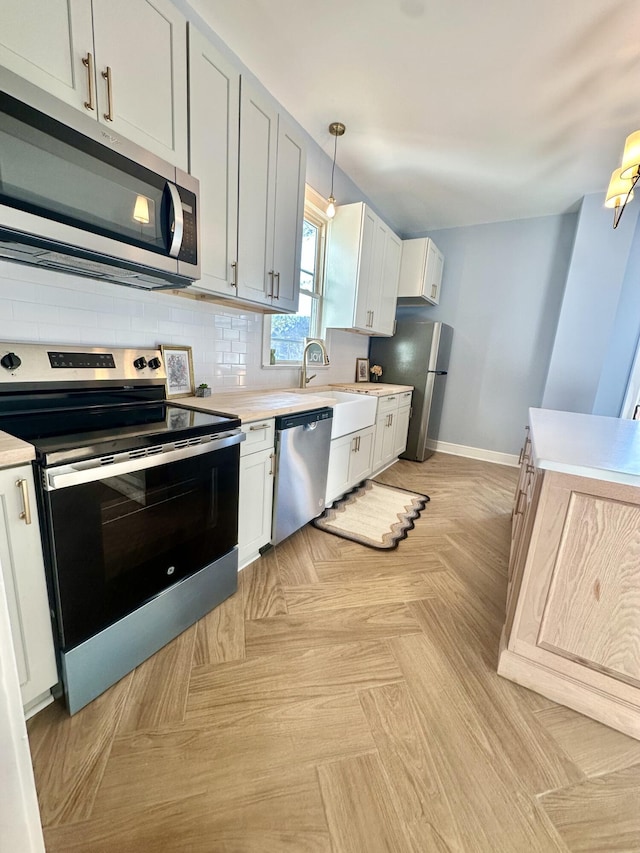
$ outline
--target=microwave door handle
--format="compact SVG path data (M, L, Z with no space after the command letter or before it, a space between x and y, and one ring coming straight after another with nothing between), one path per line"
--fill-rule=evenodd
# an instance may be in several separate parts
M180 196L176 185L167 181L167 187L171 204L173 223L173 233L169 250L169 256L173 258L177 258L179 254L182 244L184 229L184 215Z

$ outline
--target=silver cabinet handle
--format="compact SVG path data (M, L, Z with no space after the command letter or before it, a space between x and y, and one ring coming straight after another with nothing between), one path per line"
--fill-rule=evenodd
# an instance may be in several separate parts
M274 275L276 282L277 286L275 295L274 296L275 299L279 299L280 295L280 272L275 272Z
M374 312L372 309L371 314L371 327L375 326L374 325L375 310Z
M106 82L107 91L108 111L104 115L104 119L108 121L113 121L114 117L112 83L112 74L111 69L108 65L105 71L102 72L102 76Z
M391 427L393 423L394 413L391 413L390 416L390 425Z
M269 455L270 465L269 476L274 476L273 463L275 459L275 454L273 453Z
M237 289L238 285L237 269L238 265L236 261L232 262L231 261L232 278L230 286Z
M270 279L270 288L269 292L266 296L273 298L274 282L274 272L275 271L271 270L267 273Z
M23 511L19 513L19 518L25 521L27 525L31 524L32 522L28 489L28 483L26 479L18 479L16 482L16 486L20 489L22 498L23 507Z
M178 258L182 245L184 226L184 214L181 199L176 185L168 181L166 185L169 194L171 203L173 218L173 233L169 250L169 256L173 258Z
M356 452L357 450L357 437L355 437L352 439L351 446L351 452Z
M270 424L264 423L263 424L251 425L249 428L250 431L256 431L268 429L269 425Z
M83 65L87 68L88 84L88 101L84 101L84 107L88 110L92 112L95 108L94 77L94 67L92 54L89 51L86 56L82 58Z

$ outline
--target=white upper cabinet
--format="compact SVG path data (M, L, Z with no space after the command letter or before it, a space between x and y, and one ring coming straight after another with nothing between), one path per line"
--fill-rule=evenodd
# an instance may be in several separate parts
M400 259L400 240L388 226L362 202L338 207L331 227L327 257L325 297L325 327L347 329L370 335L392 335L394 326Z
M190 24L189 28L190 172L200 180L200 216L201 278L197 283L197 289L222 296L236 297L237 230L238 216L238 168L240 75L236 68L212 46L204 36Z
M431 238L417 238L409 240L402 241L402 256L398 294L398 298L406 304L417 304L427 302L434 304L439 304L444 258Z
M84 0L28 0L0 0L0 64L36 85L75 107L82 108L89 97L87 69L83 64L89 54L93 57L93 39L91 3Z
M299 291L302 235L302 224L304 216L304 198L306 167L306 153L302 143L295 131L281 114L278 121L278 133L273 246L273 264L275 280L275 289L272 306L284 312L297 312Z
M306 163L306 154L303 144L294 131L272 105L269 98L243 78L241 82L239 171L237 293L240 298L285 312L297 311Z
M2 27L0 34L0 62L21 76L75 107L96 117L99 122L181 168L187 169L187 113L185 20L170 0L57 0L19 0L0 0Z
M126 137L182 168L187 169L187 83L185 19L169 0L92 0L94 19L94 35L97 87L98 118ZM108 73L112 82L105 77Z
M265 304L271 302L274 288L273 251L273 234L278 115L275 109L243 78L241 85L240 123L241 135L239 166L238 266L238 297Z

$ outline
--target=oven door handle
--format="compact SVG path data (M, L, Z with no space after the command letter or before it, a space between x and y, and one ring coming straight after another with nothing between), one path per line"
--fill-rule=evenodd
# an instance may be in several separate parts
M80 485L180 461L192 457L214 452L241 443L247 436L240 430L234 430L218 436L205 443L156 453L149 455L104 465L95 459L84 462L55 467L44 472L44 490L49 491Z

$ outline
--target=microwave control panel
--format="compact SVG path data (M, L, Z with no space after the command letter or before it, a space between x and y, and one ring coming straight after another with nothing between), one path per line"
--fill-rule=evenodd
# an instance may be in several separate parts
M197 244L198 238L196 220L196 196L188 190L180 186L178 189L181 201L184 222L182 243L177 260L192 264L197 264Z

